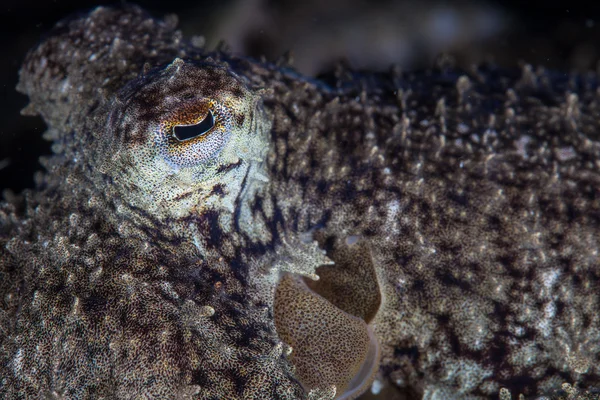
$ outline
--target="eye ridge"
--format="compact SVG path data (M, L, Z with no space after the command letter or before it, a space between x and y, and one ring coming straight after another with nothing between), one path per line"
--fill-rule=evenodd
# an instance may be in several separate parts
M190 140L206 134L214 127L215 123L213 114L211 110L208 110L206 117L198 123L191 125L175 125L173 128L173 135L177 140L181 142Z

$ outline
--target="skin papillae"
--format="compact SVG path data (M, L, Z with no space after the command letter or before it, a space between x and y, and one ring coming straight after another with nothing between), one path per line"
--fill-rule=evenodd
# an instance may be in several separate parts
M115 9L99 8L61 23L25 59L18 88L31 99L25 113L42 115L55 154L42 160L47 171L38 175L36 189L2 203L0 210L0 388L1 398L106 398L288 399L354 397L348 376L361 369L362 358L374 361L378 379L399 387L409 398L443 399L510 398L509 392L532 397L560 389L564 382L590 390L600 384L600 194L600 99L597 76L555 74L527 67L515 74L489 67L460 72L442 67L419 74L361 73L340 69L318 81L304 78L285 65L265 63L197 47L178 33L173 19L155 20L134 5ZM192 138L176 139L175 128L196 125L212 128Z

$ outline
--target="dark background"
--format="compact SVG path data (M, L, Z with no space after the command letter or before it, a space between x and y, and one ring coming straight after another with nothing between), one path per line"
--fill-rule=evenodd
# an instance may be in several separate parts
M437 55L442 52L448 53L462 66L485 61L496 63L504 67L517 68L524 62L566 72L596 70L600 52L600 7L591 3L563 2L559 3L510 1L444 2L438 0L406 1L328 0L278 1L260 0L190 1L172 0L166 1L149 0L138 2L158 18L170 13L179 14L180 26L186 35L203 34L209 46L214 46L220 38L225 38L235 51L256 57L263 54L269 59L275 59L289 49L293 49L296 67L306 74L315 75L328 69L344 55L355 68L385 70L394 62L404 70L426 68L432 65ZM24 117L18 113L27 103L27 98L15 91L19 67L26 53L55 22L71 13L114 2L79 0L34 1L30 0L3 0L0 6L0 81L2 90L0 98L0 190L9 189L18 193L24 188L33 187L33 173L41 168L37 160L40 155L50 153L50 144L40 138L45 128L40 118Z

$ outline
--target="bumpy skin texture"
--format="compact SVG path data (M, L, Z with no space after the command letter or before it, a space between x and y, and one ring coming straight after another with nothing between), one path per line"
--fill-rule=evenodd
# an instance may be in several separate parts
M356 312L372 325L382 348L380 373L415 398L496 398L501 388L531 396L557 389L565 381L591 387L600 384L600 235L600 110L597 77L555 75L525 68L520 76L484 68L465 73L442 69L418 75L359 74L341 70L323 81L312 81L282 67L197 48L181 38L172 21L155 21L138 8L127 6L121 9L103 9L63 22L26 58L19 88L32 99L28 112L39 113L46 120L55 155L45 160L48 172L39 176L37 189L0 206L0 395L4 398L256 398L293 399L306 397L274 326L273 298L279 271L309 274L327 261L306 237L313 237L340 269L374 268L364 285L351 284L360 299L375 299ZM164 156L159 127L163 117L186 107L184 99L204 115L210 107L225 106L224 139L198 155ZM352 309L343 299L334 304Z

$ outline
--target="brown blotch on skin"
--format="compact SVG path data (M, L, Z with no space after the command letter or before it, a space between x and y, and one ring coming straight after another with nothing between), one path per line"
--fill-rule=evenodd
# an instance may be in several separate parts
M245 120L245 115L243 114L236 114L234 117L238 125L243 125L243 124Z

